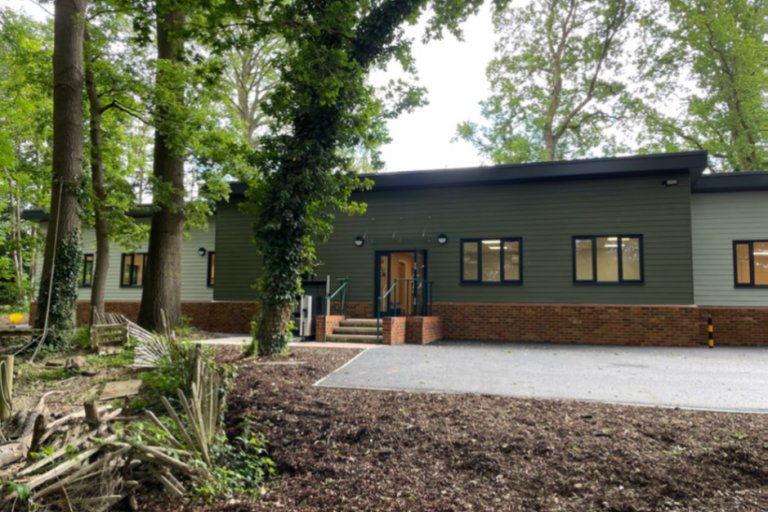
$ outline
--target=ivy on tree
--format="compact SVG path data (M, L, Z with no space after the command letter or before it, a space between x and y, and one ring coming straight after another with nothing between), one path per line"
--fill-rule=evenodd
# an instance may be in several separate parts
M459 34L459 22L479 7L480 1L449 0L429 3L424 0L386 0L377 4L364 1L302 0L289 3L248 3L244 14L255 37L278 33L289 48L279 65L279 81L263 109L271 120L269 135L262 137L252 160L260 173L251 184L249 209L255 213L254 234L257 250L263 255L263 275L258 284L260 306L252 350L263 356L284 351L290 335L288 328L295 301L301 290L301 274L312 271L315 261L315 243L330 236L334 211L349 214L362 213L366 205L350 202L351 191L371 185L358 180L351 151L357 148L376 148L376 129L384 116L413 108L423 101L421 90L408 88L394 103L395 111L388 112L385 103L366 79L371 69L396 58L408 71L413 69L409 40L404 37L402 25L415 22L428 6L433 7L426 38L440 37L444 28Z

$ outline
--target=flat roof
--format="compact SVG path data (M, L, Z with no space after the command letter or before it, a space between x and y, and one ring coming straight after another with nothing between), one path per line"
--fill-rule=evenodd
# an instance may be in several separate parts
M50 212L42 209L27 209L22 212L22 219L32 221L45 222L49 220ZM138 218L151 217L151 212L152 204L143 204L135 207L127 212L127 215L131 217Z
M680 153L654 154L634 156L571 160L565 161L527 163L463 168L407 171L360 175L361 179L368 178L375 182L374 191L422 188L436 188L460 186L488 185L565 180L593 179L676 173L689 173L693 184L702 174L709 164L706 150ZM243 196L247 188L247 183L233 182L231 186L233 196Z
M713 193L736 192L759 191L768 191L768 171L758 171L754 172L735 172L712 174L705 174L694 184L693 193Z

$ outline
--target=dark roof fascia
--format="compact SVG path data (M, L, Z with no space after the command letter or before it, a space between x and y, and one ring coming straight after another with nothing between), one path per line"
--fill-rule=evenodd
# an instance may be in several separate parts
M50 217L50 213L42 209L27 209L22 212L22 219L37 222L47 222ZM147 218L151 217L151 205L141 205L133 209L127 211L127 215L136 218Z
M375 184L373 191L482 185L568 180L599 179L607 178L688 173L693 184L700 178L708 163L706 150L691 152L563 161L448 169L423 170L360 175L360 179L370 178ZM243 197L247 188L247 184L240 182L230 183L233 197Z
M692 193L718 193L737 192L768 191L768 171L759 171L757 172L736 172L705 175L695 183Z

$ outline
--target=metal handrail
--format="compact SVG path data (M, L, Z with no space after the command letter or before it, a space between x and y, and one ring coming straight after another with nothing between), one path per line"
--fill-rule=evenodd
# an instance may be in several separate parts
M348 302L349 282L349 278L338 278L341 283L338 289L332 294L325 297L325 316L327 317L330 313L331 308L330 306L331 302L337 295L343 291L342 295L339 298L339 313L343 315L346 320L348 313ZM324 329L324 342L327 341L327 329Z
M381 344L381 333L380 329L381 313L381 304L383 300L387 299L391 292L397 288L397 283L399 279L395 279L394 284L390 288L384 295L379 297L376 305L377 315L377 344ZM397 315L397 311L395 308L395 318Z

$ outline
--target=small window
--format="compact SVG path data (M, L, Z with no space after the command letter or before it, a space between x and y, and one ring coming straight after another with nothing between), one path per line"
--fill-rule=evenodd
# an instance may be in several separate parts
M209 287L213 287L215 280L215 252L209 252L208 262L207 285Z
M617 235L615 236L578 236L573 238L573 252L574 282L579 283L604 283L609 284L632 283L642 283L644 278L643 273L642 235Z
M461 240L461 282L467 284L486 284L490 285L505 284L520 284L522 280L522 240L518 238L500 238L494 239Z
M91 287L92 285L94 266L94 254L82 254L82 262L79 280L79 287Z
M768 241L736 241L734 244L734 271L735 285L741 287L755 287L768 286Z
M146 270L147 257L147 253L134 253L130 254L123 254L122 259L122 265L120 287L139 287L143 286L143 281Z

